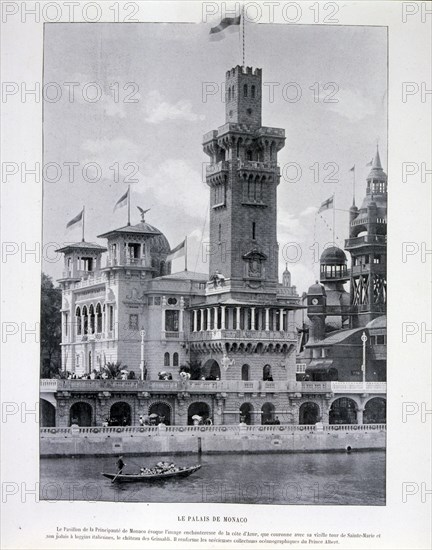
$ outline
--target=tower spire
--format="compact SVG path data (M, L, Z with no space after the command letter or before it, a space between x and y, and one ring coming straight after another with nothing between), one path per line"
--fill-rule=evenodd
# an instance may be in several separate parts
M379 146L377 141L376 150L376 151L372 166L372 169L381 169L382 171L382 166L379 153Z

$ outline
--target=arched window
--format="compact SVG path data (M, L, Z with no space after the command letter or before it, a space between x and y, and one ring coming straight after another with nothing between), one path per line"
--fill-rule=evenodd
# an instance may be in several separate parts
M267 364L263 368L263 381L273 381L271 366Z
M89 329L90 334L94 334L95 330L95 318L94 307L92 303L89 308L89 315L90 327L90 331Z
M100 303L98 303L96 307L96 331L97 333L101 333L102 331L102 309Z
M164 366L170 366L170 355L167 351L164 355Z
M179 356L177 352L176 351L173 355L173 366L179 366Z
M75 316L76 314L76 333L77 335L81 335L82 331L82 327L81 324L82 320L81 315L81 310L79 306L78 308L77 306Z
M87 308L85 305L82 310L83 324L83 334L86 335L88 334L88 315Z
M246 154L247 159L248 161L252 161L252 151L250 150L248 150Z
M247 84L244 84L243 89L244 98L245 97L249 96L248 95L248 88Z
M247 381L250 379L249 376L250 369L248 364L244 364L243 366L242 364L241 374L241 378L243 381Z
M232 99L234 99L235 91L235 87L233 84L232 89Z
M256 222L252 222L252 239L255 240L256 238Z
M251 98L255 98L255 87L253 84L251 87Z
M231 89L232 88L228 87L228 101L232 100L231 99Z

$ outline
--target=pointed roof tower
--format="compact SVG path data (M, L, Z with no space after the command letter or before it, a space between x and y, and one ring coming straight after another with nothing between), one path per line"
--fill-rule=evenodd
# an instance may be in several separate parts
M382 167L380 157L378 144L377 144L375 156L373 160L371 170L367 178L368 186L368 190L371 183L380 182L387 182L387 176Z

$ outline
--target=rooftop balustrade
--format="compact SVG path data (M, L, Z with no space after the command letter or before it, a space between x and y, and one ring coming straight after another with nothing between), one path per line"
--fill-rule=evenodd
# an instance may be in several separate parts
M181 392L213 393L219 392L258 393L297 392L306 393L333 393L337 394L356 393L373 393L386 394L386 382L337 382L333 381L319 382L299 382L277 381L272 382L259 380L246 381L242 380L191 380L187 381L167 380L147 380L87 379L41 379L40 384L40 393L64 391L82 391L97 392L101 391L144 392L159 392L163 393L168 391Z

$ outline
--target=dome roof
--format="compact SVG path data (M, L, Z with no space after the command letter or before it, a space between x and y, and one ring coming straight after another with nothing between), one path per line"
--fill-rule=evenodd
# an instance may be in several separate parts
M378 147L377 145L376 153L374 159L373 158L371 170L367 178L367 180L375 179L376 180L385 182L386 180L387 182L387 176L382 167Z
M367 324L365 328L372 329L383 329L387 327L387 324L386 315L382 315L374 319Z
M166 237L161 233L148 239L149 244L151 253L164 254L169 254L171 249L168 241Z
M310 286L307 293L309 295L316 295L325 296L326 292L324 286L317 281L316 282L316 283Z
M347 263L347 258L343 250L337 247L333 246L325 249L322 254L320 258L320 264L329 264L338 265Z

